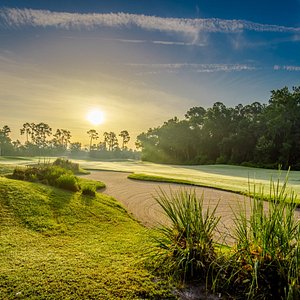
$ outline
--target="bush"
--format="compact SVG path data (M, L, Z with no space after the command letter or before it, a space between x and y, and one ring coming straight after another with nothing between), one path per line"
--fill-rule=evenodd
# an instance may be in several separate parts
M171 193L170 196L161 190L156 200L163 210L170 221L170 225L165 225L158 229L160 234L157 240L158 251L154 257L159 266L163 268L169 273L179 278L184 281L192 279L205 279L211 263L216 258L215 247L213 240L213 233L218 223L220 218L215 216L216 207L211 211L208 209L204 212L203 203L203 195L199 200L194 191L188 191L184 190L176 193Z
M51 166L47 167L41 168L41 172L40 170L41 175L40 180L47 180L50 185L54 186L58 185L56 184L58 179L59 178L63 175L67 174L72 175L72 172L68 171L61 167L57 166Z
M58 166L64 169L69 170L76 174L80 172L80 168L78 163L74 163L66 159L61 158L57 158L53 163L53 166Z
M15 168L11 177L14 179L21 180L25 180L25 169L17 168Z
M24 169L18 168L15 169L12 175L13 180L14 179L38 182L48 185L59 187L65 189L72 191L79 191L80 187L79 187L77 179L70 170L67 170L59 166L50 166L46 166L32 167L28 167Z
M62 174L56 181L56 185L57 187L72 191L76 192L80 190L80 188L78 184L77 179L74 175L70 174Z
M215 163L218 164L225 164L229 161L228 160L224 155L221 155L221 156L217 158Z
M86 195L94 197L96 196L96 191L94 187L90 186L86 186L82 187L82 194L85 195Z

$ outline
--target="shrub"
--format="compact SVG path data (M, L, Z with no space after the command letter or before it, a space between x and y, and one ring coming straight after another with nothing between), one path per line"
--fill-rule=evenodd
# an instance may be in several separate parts
M59 166L50 166L42 168L40 172L41 174L40 180L46 180L50 183L49 184L54 186L57 185L57 181L61 176L66 174L68 175L72 175L72 172L68 171L65 169Z
M25 180L25 169L21 168L15 168L11 177L14 179L21 180Z
M228 161L228 159L223 155L222 155L216 159L216 164L226 164Z
M296 207L294 194L291 195L291 204L287 203L286 181L281 188L278 181L277 184L271 184L270 195L272 201L266 206L263 193L254 193L254 198L251 204L250 211L250 215L247 216L245 209L241 209L235 218L235 233L236 244L232 249L231 254L220 263L221 267L215 279L215 290L227 290L236 293L244 298L251 299L299 299L300 293L300 220L296 220L294 216Z
M157 240L158 251L154 257L159 266L163 267L167 272L178 277L184 281L192 279L202 279L206 277L211 263L216 257L215 249L213 239L213 233L220 219L215 216L216 206L212 211L208 208L205 212L203 206L203 195L200 199L196 196L195 191L189 191L183 190L178 192L170 193L170 196L161 190L156 200L161 207L168 218L170 225L163 225L158 229L160 234Z
M12 175L12 178L20 180L39 182L48 185L54 186L68 190L73 191L79 191L80 189L77 178L73 174L71 170L64 169L63 167L55 165L56 166L50 165L40 165L37 167L17 168L15 169ZM89 193L92 195L92 192Z
M95 187L89 186L86 186L82 187L82 194L85 195L86 195L94 197L96 196L96 192Z
M77 180L75 176L71 174L62 174L56 181L56 186L57 186L64 189L68 190L73 191L75 192L80 190Z
M19 167L15 168L11 177L14 179L20 180L33 181L38 181L38 180L40 176L40 169L35 167L17 168Z
M80 172L80 168L78 163L74 163L66 159L61 158L57 158L53 163L53 166L58 166L64 169L72 171L74 173L78 173Z

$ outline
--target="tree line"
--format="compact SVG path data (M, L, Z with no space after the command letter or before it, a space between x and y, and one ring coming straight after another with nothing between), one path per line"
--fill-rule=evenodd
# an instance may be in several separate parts
M273 90L267 105L256 102L246 105L240 104L234 107L227 107L221 102L214 103L212 107L206 109L200 106L189 109L185 115L185 119L181 120L175 117L165 122L160 127L152 128L137 137L137 145L142 151L142 159L153 162L179 164L212 164L216 163L229 164L239 164L251 166L270 167L277 168L279 164L284 168L291 167L296 170L300 170L300 87L293 87L291 91L286 87L278 90Z
M115 158L113 157L135 158L137 154L127 146L130 140L130 136L127 130L122 130L119 135L117 136L114 132L104 132L103 137L105 138L97 144L96 142L99 138L99 134L94 128L87 131L90 141L88 148L83 148L81 142L71 142L71 132L66 129L58 129L55 131L47 124L42 122L37 124L28 122L23 124L22 128L20 130L20 134L25 136L25 142L22 144L19 140L13 141L10 137L11 130L8 125L4 125L0 131L0 155L18 155L27 156L46 155L53 156L70 154L71 155L78 156L89 153L89 156L103 158ZM121 139L121 146L119 143L118 136Z

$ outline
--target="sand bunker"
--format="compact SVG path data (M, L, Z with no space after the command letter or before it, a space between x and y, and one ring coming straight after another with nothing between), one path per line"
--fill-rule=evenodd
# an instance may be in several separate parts
M244 196L229 192L222 191L210 188L198 187L193 187L186 185L132 180L127 178L128 173L105 171L92 171L91 174L84 176L87 178L102 181L106 184L106 188L100 192L112 196L122 203L133 216L147 226L151 227L156 226L162 222L166 222L166 219L160 207L156 202L154 198L158 193L160 188L166 192L177 191L180 189L193 189L200 198L203 193L204 197L204 205L213 208L218 204L217 212L217 216L221 216L221 220L218 228L226 237L227 242L231 241L230 234L234 226L234 211L237 212L240 206L245 206L249 208L250 203L248 198ZM300 211L297 211L297 217L300 218Z

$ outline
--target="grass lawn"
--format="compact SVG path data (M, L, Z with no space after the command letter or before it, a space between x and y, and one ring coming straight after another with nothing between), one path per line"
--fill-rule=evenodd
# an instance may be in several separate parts
M173 297L167 284L153 277L144 267L143 258L145 253L151 246L148 236L148 231L129 216L123 207L113 198L100 194L95 197L83 196L80 192L74 193L39 184L13 180L0 176L0 299L7 299L168 299Z

